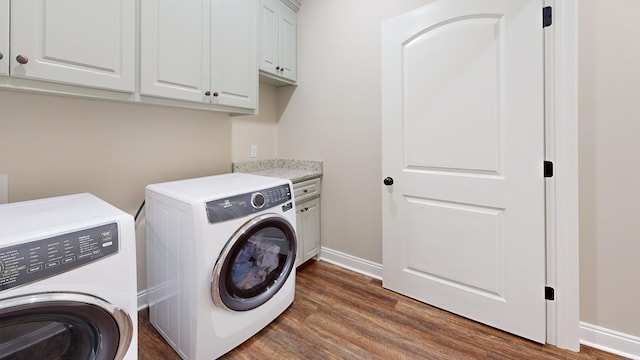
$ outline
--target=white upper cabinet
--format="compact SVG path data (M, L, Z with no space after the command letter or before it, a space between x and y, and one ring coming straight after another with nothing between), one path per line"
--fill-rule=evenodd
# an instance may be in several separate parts
M262 0L261 17L261 39L260 70L277 78L281 78L291 83L295 82L297 78L297 14L292 8L280 0Z
M151 96L245 109L257 109L258 78L257 51L257 0L184 0L180 1L160 0L141 0L141 42L140 91L142 96Z
M9 0L0 0L0 75L9 75Z
M250 109L257 109L258 80L257 27L258 23L257 14L258 6L257 0L214 0L212 4L212 19L213 17L211 35L212 40L211 57L212 81L211 89L212 97L212 103L222 105Z
M127 92L135 92L135 2L131 0L112 0L106 1L86 0L47 1L43 0L13 0L11 4L11 32L9 58L9 75L16 77ZM7 0L0 0L0 47L5 47L5 25L9 23L6 14ZM1 65L0 72L5 68Z
M147 95L198 102L209 102L209 97L204 94L209 89L210 81L209 51L210 47L209 35L210 21L210 0L184 0L180 1L160 0L141 0L141 32L140 53L141 59L140 74L141 78L140 89L141 95Z

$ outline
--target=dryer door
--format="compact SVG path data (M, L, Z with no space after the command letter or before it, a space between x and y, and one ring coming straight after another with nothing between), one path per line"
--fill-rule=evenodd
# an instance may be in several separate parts
M253 219L238 229L225 246L214 267L211 284L211 291L212 299L217 306L234 311L245 311L253 309L263 304L273 297L285 283L294 267L296 251L296 236L295 231L289 221L276 214L264 214Z
M36 359L40 358L57 359L88 359L105 360L122 359L126 353L132 338L133 326L130 317L122 310L92 296L73 293L43 293L0 300L0 359Z

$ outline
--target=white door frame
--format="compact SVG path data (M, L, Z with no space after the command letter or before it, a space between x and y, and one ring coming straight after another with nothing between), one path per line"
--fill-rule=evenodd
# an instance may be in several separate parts
M547 308L547 343L574 351L579 351L579 254L578 137L578 0L545 0L546 5L553 6L553 24L546 32L546 99L546 159L554 162L554 176L548 179L546 192L547 208L547 283L555 289L555 301L549 301Z

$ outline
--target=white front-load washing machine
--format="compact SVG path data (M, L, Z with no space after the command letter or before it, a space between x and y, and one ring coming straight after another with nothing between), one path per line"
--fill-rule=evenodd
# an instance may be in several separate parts
M83 193L0 205L0 359L92 359L105 360L137 358L137 308L135 238L133 217L91 194Z
M295 214L291 181L239 173L233 173L150 185L146 187L147 249L147 281L150 322L183 359L208 360L219 357L248 339L278 317L293 302L295 289L295 257L296 251Z

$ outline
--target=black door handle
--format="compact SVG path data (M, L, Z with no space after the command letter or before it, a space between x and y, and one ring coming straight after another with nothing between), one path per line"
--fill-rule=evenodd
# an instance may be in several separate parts
M389 177L386 177L383 181L384 185L388 186L393 185L394 181L393 178Z

